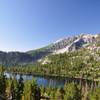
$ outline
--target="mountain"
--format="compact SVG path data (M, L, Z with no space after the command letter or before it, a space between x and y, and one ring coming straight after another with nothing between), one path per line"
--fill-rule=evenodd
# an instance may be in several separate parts
M91 44L96 44L97 42L97 37L98 39L99 35L92 35L88 34L86 35L82 35L70 38L64 39L61 41L60 41L54 45L59 45L57 46L61 48L55 50L55 53L59 54L60 53L68 52L72 52L77 50L81 48L84 48L90 45Z
M90 46L91 44L95 45L100 43L99 37L100 39L100 34L95 35L87 34L83 34L78 36L69 37L62 39L58 40L55 42L43 48L36 50L26 52L29 54L35 55L33 54L39 53L37 54L41 53L41 54L45 52L45 53L50 54L48 53L58 54L68 52L73 52L81 48L85 48Z
M34 60L32 56L26 53L16 52L10 52L6 53L8 52L2 52L1 50L0 55L0 64L3 64L5 66L15 66L19 64L23 64L23 65L33 61Z
M0 55L0 64L3 64L5 66L11 66L24 65L34 63L36 61L41 60L41 59L46 57L48 55L52 55L68 52L74 52L81 49L81 48L85 48L90 50L91 51L95 49L96 50L100 50L100 34L95 35L89 34L83 34L76 36L68 37L58 40L55 42L45 47L35 50L31 50L23 53L24 52L2 52L1 50Z

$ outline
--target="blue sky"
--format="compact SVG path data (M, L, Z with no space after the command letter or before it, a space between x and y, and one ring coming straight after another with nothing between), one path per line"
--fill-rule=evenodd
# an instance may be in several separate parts
M0 50L7 51L25 51L37 48L42 47L48 44L57 40L57 39L82 33L100 33L100 1L98 0L0 0Z

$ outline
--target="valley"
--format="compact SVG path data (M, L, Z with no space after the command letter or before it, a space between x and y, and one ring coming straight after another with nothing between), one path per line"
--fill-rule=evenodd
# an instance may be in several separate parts
M100 34L94 35L88 34L84 34L86 35L82 35L65 38L55 42L45 47L35 50L28 51L23 53L24 52L0 52L0 61L1 67L0 84L2 87L6 87L5 90L1 90L1 97L7 95L5 100L9 100L7 98L13 97L15 99L10 99L13 100L40 100L40 98L44 100L45 100L45 98L48 100L77 100L100 100L95 98L100 98L98 94L100 90ZM73 99L68 99L68 98L72 98ZM5 84L10 83L7 85ZM69 93L72 92L72 94ZM3 84L1 83L4 82Z

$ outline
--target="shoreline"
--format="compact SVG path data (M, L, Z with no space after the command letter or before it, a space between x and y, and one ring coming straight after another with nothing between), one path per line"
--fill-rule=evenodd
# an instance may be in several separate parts
M53 75L49 74L45 74L35 73L29 73L19 72L15 72L5 71L5 73L19 74L22 75L37 76L40 77L53 78L57 78L58 79L62 78L63 79L75 80L79 81L78 80L82 81L86 80L87 81L91 81L100 82L100 80L98 79L97 79L83 78L85 77L81 78L83 77L75 77L69 76L59 75L51 74Z

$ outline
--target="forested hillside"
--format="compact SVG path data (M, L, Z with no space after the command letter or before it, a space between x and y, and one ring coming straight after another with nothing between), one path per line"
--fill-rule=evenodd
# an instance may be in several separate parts
M95 78L94 79L100 80L100 51L96 49L95 53L94 54L94 49L91 51L88 49L83 48L79 50L74 52L66 53L62 54L50 55L43 59L39 62L34 64L30 64L25 66L21 66L17 67L19 66L12 68L14 67L9 67L8 70L11 71L21 72L28 73L36 73L44 75L51 75L58 76L75 77L77 78L82 77L91 79Z
M56 54L60 54L73 52L73 53L78 51L79 50L83 49L83 48L92 51L89 53L93 52L94 49L94 54L96 49L96 52L100 50L100 34L94 35L88 34L84 35L84 34L82 35L75 36L69 37L67 37L63 39L61 39L53 43L52 43L49 45L39 49L27 51L28 52L2 52L1 50L0 55L0 64L4 65L5 66L15 66L24 65L31 64L40 60L44 60L42 59L49 55L51 55L51 56ZM82 51L83 53L86 51Z

